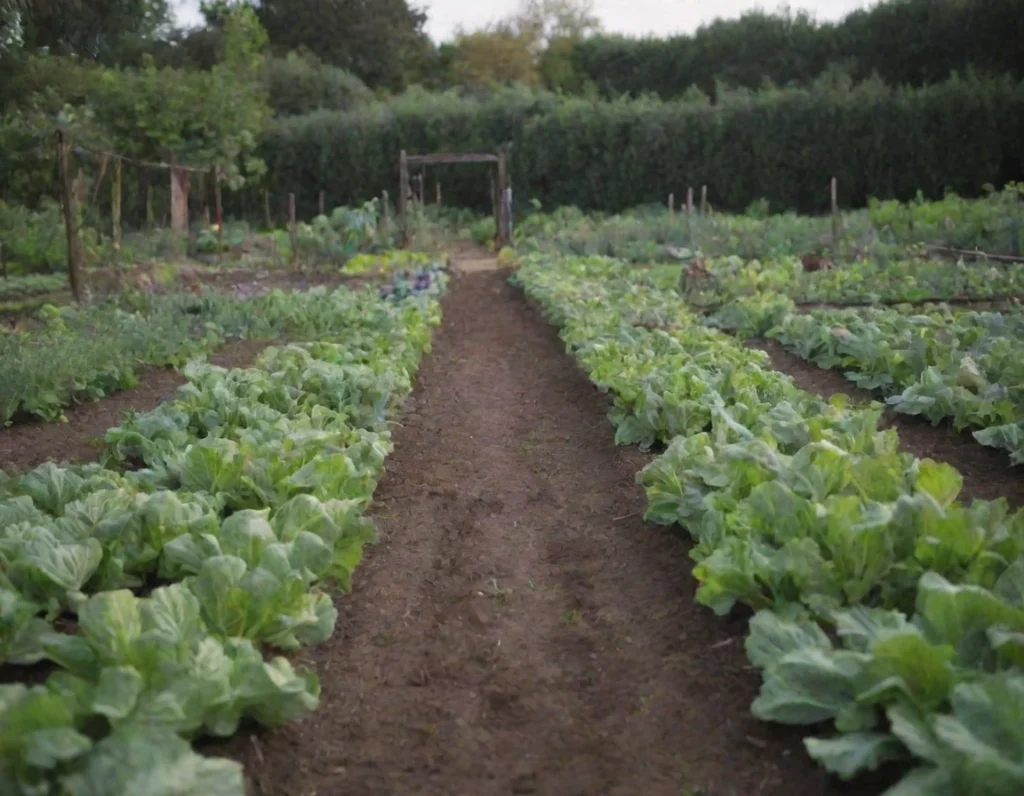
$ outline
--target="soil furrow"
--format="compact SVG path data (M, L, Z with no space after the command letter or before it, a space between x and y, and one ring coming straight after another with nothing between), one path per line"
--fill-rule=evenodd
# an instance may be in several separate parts
M236 739L212 751L244 761L255 794L309 796L546 794L552 796L622 795L793 796L878 792L877 784L841 788L806 757L797 732L758 722L748 712L759 682L742 653L743 618L721 619L695 604L687 548L679 539L641 522L644 495L633 479L646 457L613 445L605 401L565 353L556 333L496 271L457 275L444 302L445 320L421 369L373 509L383 537L358 570L353 594L338 597L339 631L332 640L303 656L318 669L323 687L321 708L305 721Z
M902 449L918 457L946 462L954 466L963 476L962 500L981 499L990 500L1005 497L1014 508L1024 506L1024 480L1010 463L1009 453L979 444L968 431L959 432L946 422L933 427L926 419L886 410L883 419L883 427L895 428L899 434ZM801 389L827 398L842 392L860 403L879 399L871 391L860 388L845 378L842 371L823 369L789 352L774 340L750 340L747 344L768 354L775 369L790 375Z
M147 412L172 396L187 381L181 373L171 368L148 368L139 373L139 383L133 388L119 391L93 402L76 404L65 408L66 423L52 422L22 422L7 428L0 428L0 468L12 473L30 470L47 461L77 463L94 462L98 457L103 438L109 428L119 425L128 411ZM241 340L227 343L209 358L212 363L225 367L249 367L268 344L264 341Z

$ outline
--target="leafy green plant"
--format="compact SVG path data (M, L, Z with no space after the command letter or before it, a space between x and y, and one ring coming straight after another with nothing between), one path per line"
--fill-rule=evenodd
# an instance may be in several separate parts
M624 263L601 258L557 260L528 257L513 277L562 329L562 338L595 383L615 397L611 417L619 444L668 445L637 477L648 493L647 520L685 528L693 538L698 601L723 615L740 602L756 610L746 645L749 659L764 672L764 685L751 709L762 719L797 725L833 724L836 736L807 738L808 753L832 772L846 779L892 760L915 760L919 767L886 793L893 795L981 792L1010 796L1021 790L1024 750L1014 726L1024 707L1024 658L1020 641L1024 625L1024 512L1011 512L1005 500L959 503L961 477L951 466L899 453L896 432L879 429L881 406L851 407L842 395L827 402L799 390L789 378L771 369L766 356L700 324L671 288L658 287Z
M297 671L285 659L265 657L263 647L291 650L328 639L338 614L324 588L331 582L348 589L365 544L375 538L373 526L364 516L390 447L389 420L411 387L411 374L429 346L431 329L440 321L437 292L382 302L375 291L317 290L302 298L275 292L263 304L271 323L287 324L291 334L318 341L268 349L253 368L232 371L196 361L184 370L189 381L173 400L108 432L106 458L114 468L44 466L18 476L0 476L0 655L8 664L48 660L57 667L42 686L0 686L0 787L18 793L165 793L168 786L222 796L240 796L245 791L238 764L194 755L187 741L202 736L231 736L244 719L272 727L309 713L318 703L319 685L314 674ZM53 620L69 612L77 618L77 632L59 632Z

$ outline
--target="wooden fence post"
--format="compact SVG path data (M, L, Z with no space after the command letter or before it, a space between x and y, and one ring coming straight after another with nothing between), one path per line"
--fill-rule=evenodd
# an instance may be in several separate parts
M218 226L218 263L220 260L224 250L223 242L224 226L222 198L221 183L222 168L218 165L214 171L214 186L215 204L216 222Z
M409 241L408 204L408 199L410 191L407 156L406 152L403 148L400 152L399 166L400 170L400 179L398 203L398 211L401 241L401 246L406 247Z
M188 218L189 173L182 169L176 168L176 155L172 153L170 160L171 164L170 175L171 201L171 230L181 232L187 232L189 227Z
M674 193L670 193L668 197L668 207L670 219L674 219L675 215L675 204Z
M294 193L289 193L289 228L292 253L292 260L291 264L294 269L298 266L298 240L296 210L296 198Z
M841 222L838 203L837 192L837 180L834 176L831 180L830 188L832 221L833 257L838 257L841 239Z
M707 185L703 185L701 189L700 212L701 216L706 216L707 212Z
M273 222L270 209L269 190L264 187L263 194L263 205L266 229L270 230L273 229Z
M57 135L57 148L62 206L66 232L69 282L74 300L79 303L82 298L82 293L80 269L82 265L83 253L77 227L78 219L78 207L70 173L70 144L62 130Z
M693 188L689 186L687 190L686 207L686 212L688 216L692 215L693 211Z
M115 164L114 173L111 191L111 201L112 235L114 243L119 246L122 240L123 235L121 218L122 212L122 162L119 157Z
M509 244L508 230L510 218L506 218L510 213L511 208L506 208L506 194L508 186L508 172L507 155L505 149L499 149L498 154L498 221L497 243L499 248Z
M435 204L439 207L442 203L442 190L440 182L435 182Z

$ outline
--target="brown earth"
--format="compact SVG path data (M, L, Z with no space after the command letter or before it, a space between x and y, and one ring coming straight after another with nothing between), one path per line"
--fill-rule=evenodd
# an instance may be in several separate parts
M364 796L389 794L615 796L812 796L880 792L879 783L842 786L811 763L796 732L759 722L748 713L759 683L742 650L743 619L721 619L695 604L687 547L675 537L641 521L645 498L633 479L647 457L613 445L606 401L565 353L554 329L495 271L456 276L444 302L445 320L420 371L373 509L383 537L357 572L354 592L337 600L340 616L336 637L301 656L319 672L323 689L321 708L307 719L273 731L258 731L206 750L244 762L253 794L272 796Z
M170 368L148 368L139 374L139 383L136 387L118 392L97 401L68 407L65 412L68 422L26 422L0 429L0 468L10 473L30 470L47 461L77 463L93 462L98 458L101 443L107 430L120 424L127 411L143 412L151 410L171 396L187 380L177 371ZM243 340L228 343L209 358L212 363L225 367L245 367L251 364L268 344L264 341Z
M946 462L956 467L963 477L961 500L1006 498L1013 507L1024 507L1024 480L1019 469L1012 467L1006 452L979 444L968 431L960 432L946 423L934 427L925 419L886 410L882 426L897 429L902 449L918 457ZM776 369L791 376L800 388L827 398L842 393L859 402L869 402L877 398L872 392L859 388L844 377L841 370L823 369L789 352L777 341L761 339L748 341L748 345L766 351Z

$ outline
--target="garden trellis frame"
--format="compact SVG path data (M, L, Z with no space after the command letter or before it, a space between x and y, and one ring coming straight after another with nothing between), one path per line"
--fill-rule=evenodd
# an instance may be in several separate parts
M408 155L404 149L400 153L400 182L398 200L399 221L402 233L403 245L407 246L409 242L408 203L411 193L409 171L409 166L425 166L449 164L495 164L497 168L497 196L492 196L496 227L495 244L498 249L511 243L512 231L511 193L508 183L508 155L506 149L500 149L493 153L436 153L421 155Z

